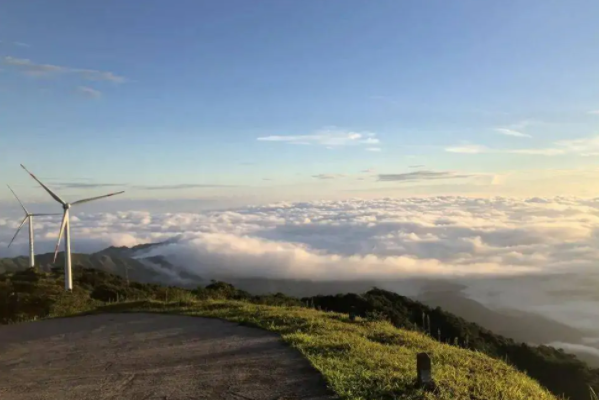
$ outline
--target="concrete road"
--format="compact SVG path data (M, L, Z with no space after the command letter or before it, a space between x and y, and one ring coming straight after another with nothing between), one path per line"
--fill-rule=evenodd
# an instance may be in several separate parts
M180 316L149 314L107 314L35 322L0 327L0 400L74 400L129 399L135 400L218 399L245 400L332 399L322 378L297 351L284 345L279 337L264 331L218 320Z

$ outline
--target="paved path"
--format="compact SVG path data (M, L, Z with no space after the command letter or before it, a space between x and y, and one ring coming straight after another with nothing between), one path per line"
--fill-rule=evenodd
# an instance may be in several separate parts
M330 399L322 378L297 351L284 345L276 335L260 330L218 320L191 317L153 314L106 314L100 315L40 321L9 326L0 326L0 400L88 400L116 399L139 400L220 399L243 400L280 400L294 399L317 400Z

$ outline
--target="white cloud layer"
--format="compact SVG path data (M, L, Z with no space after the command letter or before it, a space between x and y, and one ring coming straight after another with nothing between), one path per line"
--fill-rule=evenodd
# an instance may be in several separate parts
M208 274L230 274L242 277L265 277L345 280L370 279L385 281L410 277L446 277L469 282L468 294L490 305L523 308L589 329L594 327L599 314L597 261L599 257L599 200L568 197L517 199L498 197L489 199L444 196L427 198L385 198L374 200L319 201L300 203L278 203L270 205L200 213L151 213L143 211L92 213L73 211L72 224L73 249L77 252L97 251L110 245L127 246L179 237L177 242L157 248L154 253L166 256L174 263L204 276ZM9 251L5 248L22 218L16 214L10 218L0 217L0 257L27 254L27 234L23 232ZM52 251L58 231L58 217L41 217L36 219L36 249L38 253ZM547 278L551 274L566 274L552 280Z
M325 269L316 275L326 275L334 268L333 276L343 275L350 278L357 272L367 274L453 275L506 274L528 272L555 272L594 267L599 251L594 249L599 237L599 200L585 200L573 198L532 198L525 200L505 198L483 199L456 197L434 197L428 198L330 201L299 203L279 203L267 206L203 213L172 213L154 214L138 211L98 214L75 211L71 230L75 242L82 240L97 243L97 250L108 244L129 245L163 240L182 234L183 240L172 248L187 247L201 250L204 257L212 252L230 260L237 257L241 260L258 254L266 260L280 259L281 262L266 262L275 274L293 276L300 271L299 265L317 264ZM25 254L26 235L22 235L16 243L21 245L20 249L7 252L5 248L20 219L17 214L12 219L0 218L0 256ZM48 251L52 248L43 244L57 236L58 218L45 217L36 219L36 236L40 242L39 251ZM353 265L351 274L343 265ZM299 269L288 269L293 265Z

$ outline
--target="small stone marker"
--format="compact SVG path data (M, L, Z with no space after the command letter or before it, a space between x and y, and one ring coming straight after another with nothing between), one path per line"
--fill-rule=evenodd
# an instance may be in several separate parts
M418 353L417 356L417 378L418 386L423 387L429 387L433 384L432 371L431 361L430 356L426 353Z
M349 317L350 321L354 322L356 318L355 308L356 307L352 306L349 312Z

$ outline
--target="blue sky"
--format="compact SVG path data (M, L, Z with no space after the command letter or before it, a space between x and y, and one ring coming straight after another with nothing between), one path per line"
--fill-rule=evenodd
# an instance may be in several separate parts
M596 195L599 123L599 2L592 0L470 1L331 0L277 1L153 1L26 1L0 4L0 176L32 200L45 198L19 167L20 162L69 197L92 195L125 187L127 199L235 198L241 201L259 201L419 194ZM10 192L0 193L0 201L10 201ZM118 185L81 188L82 183L90 185Z

